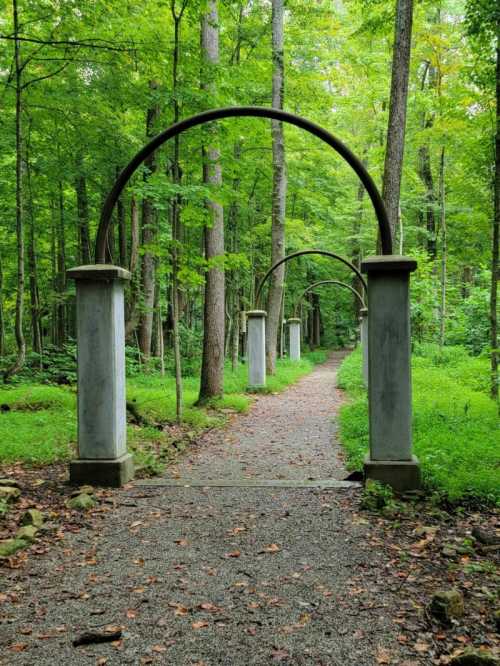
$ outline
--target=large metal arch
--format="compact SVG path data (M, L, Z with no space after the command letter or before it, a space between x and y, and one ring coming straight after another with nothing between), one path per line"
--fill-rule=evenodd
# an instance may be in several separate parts
M306 288L302 293L300 297L298 298L293 311L295 316L297 316L298 311L303 299L306 295L308 293L317 287L324 285L330 284L340 286L345 288L351 291L359 301L362 307L362 308L366 308L366 304L361 294L355 289L350 285L344 282L337 280L332 279L328 280L324 280L313 283Z
M147 157L167 141L191 128L213 121L233 117L258 117L281 121L305 130L318 138L335 150L352 168L366 189L372 203L377 219L382 251L384 255L392 255L392 237L387 212L380 194L373 180L359 158L335 136L316 124L299 116L277 109L262 107L243 106L212 109L177 122L155 137L136 154L118 176L103 205L95 245L95 263L105 263L107 237L110 226L113 209L122 191L134 173Z
M258 310L262 290L269 276L281 265L295 258L306 255L313 254L327 256L341 262L357 275L364 288L365 292L367 292L367 283L359 270L353 264L343 257L335 253L324 250L309 249L296 252L286 256L274 264L266 273L260 282L257 289L255 297L255 306Z

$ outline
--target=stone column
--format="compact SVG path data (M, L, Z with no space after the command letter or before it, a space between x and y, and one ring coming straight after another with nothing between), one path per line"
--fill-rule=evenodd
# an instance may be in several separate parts
M289 327L289 356L290 360L297 361L301 360L301 320L298 318L292 318L288 319L287 323Z
M118 266L99 264L74 268L67 272L68 277L76 280L76 315L78 362L78 459L70 462L70 483L110 486L121 486L133 477L132 456L127 453L126 444L125 348L124 306L124 284L131 277L128 271Z
M266 365L265 342L265 320L267 315L266 311L259 310L247 311L247 347L249 388L261 388L266 386Z
M409 275L417 266L416 261L406 257L387 255L366 258L361 265L362 271L368 275L368 338L369 360L368 383L370 438L370 453L365 462L365 476L388 484L398 491L417 489L420 485L420 470L418 460L412 454L412 414L409 294Z
M360 308L360 342L362 350L362 371L363 379L365 386L368 386L368 358L369 354L368 349L368 308Z

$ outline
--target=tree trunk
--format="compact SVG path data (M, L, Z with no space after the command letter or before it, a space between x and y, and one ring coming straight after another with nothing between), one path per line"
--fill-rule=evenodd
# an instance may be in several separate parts
M313 293L312 300L313 298L313 347L316 348L320 346L321 342L321 324L320 303L320 299L319 294Z
M171 257L172 267L171 302L172 328L176 390L176 418L178 423L182 421L183 405L182 360L181 356L179 319L180 315L180 293L178 281L178 276L182 235L181 212L181 196L177 194L173 197L171 213L172 243ZM178 72L180 57L180 29L183 14L187 5L187 0L183 0L180 10L176 13L176 0L171 0L171 11L174 22L174 44L172 58L173 122L179 121L180 109L178 95ZM175 184L181 185L182 173L180 165L180 138L177 134L174 138L174 152L172 168L172 179Z
M447 233L446 220L445 197L445 148L443 147L441 151L440 164L439 192L440 198L440 220L441 242L441 269L440 284L441 288L440 303L440 345L443 346L445 341L446 319L446 297L447 275Z
M75 189L77 202L78 220L79 250L81 264L86 265L91 264L90 234L89 233L89 217L88 200L86 186L86 178L84 168L84 162L82 154L78 154L76 160L76 168Z
M284 132L282 122L272 120L273 177L272 208L272 240L271 263L274 264L285 256L285 222L287 181L285 158ZM285 265L283 264L271 274L268 294L266 329L266 369L269 374L274 374L275 370L278 335L280 324L280 313L282 301L285 270ZM272 59L273 65L272 88L272 106L279 109L283 109L284 96L284 0L272 0Z
M56 243L57 251L57 275L56 282L57 286L56 327L56 345L61 346L66 342L66 325L67 315L65 298L66 300L66 247L65 236L64 213L64 200L63 185L60 180L58 183L58 207Z
M496 70L496 120L495 153L494 198L494 211L492 237L491 276L490 307L490 325L491 363L491 397L498 402L499 397L498 376L499 355L498 346L498 321L497 316L499 267L500 208L500 20L497 19Z
M119 265L126 269L127 265L127 241L126 218L124 200L123 201L123 195L119 197L117 204L118 235L119 253ZM117 167L116 174L118 177L119 171Z
M207 200L207 207L211 216L211 224L204 229L205 256L208 266L205 285L203 349L200 390L198 403L202 403L223 393L225 302L225 278L223 269L213 265L214 259L222 259L224 255L224 222L222 205L213 200ZM217 0L208 0L208 12L203 15L202 22L201 42L203 67L202 89L214 93L213 73L219 62L219 37ZM211 143L203 152L203 182L210 186L219 186L223 183L219 151L213 134Z
M425 238L425 244L430 260L435 261L437 254L437 240L435 207L436 209L436 197L432 170L430 149L429 142L427 141L418 149L418 156L419 160L418 171L419 176L425 188L425 215L422 216L426 231ZM421 91L425 90L426 82L429 89L434 89L436 86L436 81L437 77L436 70L428 61L425 66L421 84ZM422 115L421 125L423 130L432 128L434 121L434 114L427 115L424 111Z
M16 100L15 116L16 172L16 222L17 244L17 285L15 315L15 335L17 350L17 355L14 364L4 372L4 378L5 382L22 368L25 362L26 354L26 346L23 329L25 275L24 254L25 250L24 239L23 181L23 149L22 116L23 111L22 100L22 67L20 53L18 10L17 0L12 0L14 35L15 96Z
M139 312L138 305L140 298L139 250L140 239L139 218L139 213L136 199L132 195L130 205L131 242L130 253L129 270L131 274L130 297L127 304L125 331L125 336L128 340L134 332L139 322Z
M352 234L351 259L354 266L360 270L362 256L360 240L361 228L363 217L363 202L366 190L363 184L359 182L357 194L357 210L353 218ZM352 277L352 286L358 293L362 294L364 289L360 279L355 273ZM361 305L357 297L353 295L353 302L356 319L359 320ZM363 164L366 168L368 162L363 158Z
M38 280L37 260L35 236L35 225L33 203L33 196L31 182L31 168L28 155L27 155L25 164L27 191L27 200L29 215L28 257L28 262L30 293L31 315L32 343L34 352L41 356L42 352L42 340L40 294ZM27 150L29 150L29 140Z
M156 257L147 246L154 243L157 235L156 222L156 213L151 199L146 196L143 201L142 210L142 245L146 247L142 259L141 268L143 307L139 329L139 347L144 358L149 358L151 353L151 344L153 328L153 316L155 289L155 279ZM150 81L149 85L152 95L152 103L147 112L146 121L146 136L150 139L154 134L154 127L159 114L159 107L156 101L156 92L158 85L156 81ZM154 152L145 161L146 172L144 177L146 181L155 173L157 166Z
M393 53L390 104L385 158L382 195L387 211L393 239L398 221L398 216L404 149L409 71L411 47L413 0L397 0L394 44Z

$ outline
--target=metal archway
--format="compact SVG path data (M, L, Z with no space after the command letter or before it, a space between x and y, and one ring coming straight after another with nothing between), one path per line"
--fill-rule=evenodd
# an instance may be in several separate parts
M308 292L319 286L329 284L334 284L349 289L358 299L363 309L367 307L361 294L350 285L346 283L336 280L330 279L332 280L325 280L316 282L308 286L303 292L297 301L294 310L294 316L297 316L298 310L302 300Z
M261 294L264 284L272 273L281 265L292 259L309 254L315 254L329 257L337 260L341 262L353 271L357 276L363 285L365 292L367 292L367 284L364 278L358 269L353 264L343 257L334 253L324 250L309 249L296 252L288 255L274 264L266 273L259 284L255 296L255 307L258 309Z
M229 107L210 110L193 116L174 124L155 137L138 152L121 172L115 182L104 203L96 238L95 253L95 263L105 263L107 237L111 221L112 211L122 191L134 173L146 158L167 141L191 128L213 121L233 117L258 117L281 121L305 130L331 147L349 164L365 187L370 198L377 218L383 255L392 255L392 238L386 209L380 194L373 180L360 160L336 137L318 125L301 117L278 109L247 106L249 107Z

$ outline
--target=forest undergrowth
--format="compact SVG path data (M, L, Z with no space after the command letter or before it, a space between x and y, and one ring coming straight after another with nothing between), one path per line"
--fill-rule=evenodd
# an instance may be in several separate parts
M469 500L500 504L500 433L497 405L489 396L489 362L486 356L470 356L465 348L458 346L440 347L434 344L416 344L412 358L414 451L421 463L425 486L447 500L452 502ZM358 349L344 360L338 374L338 386L346 391L349 400L340 413L340 431L349 469L361 469L364 457L368 450L368 410L367 393L361 378L361 351Z

